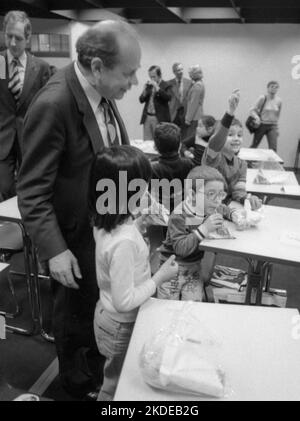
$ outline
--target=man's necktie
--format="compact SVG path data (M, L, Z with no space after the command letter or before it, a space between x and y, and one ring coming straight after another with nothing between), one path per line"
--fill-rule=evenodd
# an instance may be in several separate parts
M180 101L182 104L183 98L183 83L182 79L180 80L178 80L178 89Z
M19 73L18 64L19 64L18 59L14 58L12 61L12 73L9 79L8 86L8 88L12 94L15 100L16 104L17 104L20 98L22 91L22 87Z
M149 114L153 114L154 116L155 112L154 99L155 91L154 93L154 88L152 88L151 96L150 96L148 104L147 111Z
M104 114L105 124L107 129L107 133L109 144L112 145L116 144L117 145L119 144L119 140L117 130L115 119L113 113L109 104L104 97L103 99L102 97L101 104Z

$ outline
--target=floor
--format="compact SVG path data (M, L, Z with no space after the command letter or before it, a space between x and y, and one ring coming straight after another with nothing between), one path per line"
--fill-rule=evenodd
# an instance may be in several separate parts
M28 337L8 333L6 340L0 340L0 401L11 400L19 394L30 391L42 395L45 400L49 399L57 401L70 401L75 400L63 391L56 376L57 370L57 362L54 344L47 342L40 336L32 336ZM287 307L300 309L300 269L281 265L274 265L272 283L272 287L286 289L288 293ZM16 278L14 284L16 288L18 298L22 306L22 314L13 321L6 321L21 326L28 326L29 320L28 306L24 281L20 278ZM0 311L12 311L12 303L6 277L0 274ZM51 330L50 314L51 310L51 295L50 286L45 282L42 286L43 307L48 324L47 329ZM241 259L225 255L219 255L217 262L235 267L246 268L245 262ZM275 199L268 204L279 206L285 206L300 209L300 201ZM19 269L22 265L22 255L15 255L12 262L12 267ZM300 172L297 176L300 183ZM155 258L152 265L155 266Z

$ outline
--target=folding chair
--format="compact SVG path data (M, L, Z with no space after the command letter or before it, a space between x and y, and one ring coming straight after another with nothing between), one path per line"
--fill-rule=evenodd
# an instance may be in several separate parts
M12 318L16 317L20 312L20 308L15 293L11 275L21 275L25 276L27 287L30 310L32 321L32 327L29 329L25 329L13 326L7 325L7 330L25 335L35 335L39 330L39 320L35 303L36 301L36 289L33 282L33 278L31 275L31 243L29 238L24 229L22 222L14 218L0 216L0 251L3 262L8 262L14 254L19 253L23 251L24 255L24 267L25 273L21 274L17 272L10 271L8 277L8 281L15 305L15 309L14 313L7 313L6 316Z
M38 270L38 261L36 251L25 229L21 219L0 215L0 254L5 262L9 261L14 254L23 252L24 256L24 269L25 273L13 271L11 270L8 276L9 285L13 298L16 310L12 313L6 313L6 317L10 318L14 318L20 313L20 309L15 292L11 276L13 275L25 277L26 281L32 324L31 329L26 329L9 325L6 326L9 331L25 335L30 335L41 334L47 341L54 342L53 337L46 332L44 328L43 315L41 303L39 283L41 279L45 279L49 280L48 276L39 275Z

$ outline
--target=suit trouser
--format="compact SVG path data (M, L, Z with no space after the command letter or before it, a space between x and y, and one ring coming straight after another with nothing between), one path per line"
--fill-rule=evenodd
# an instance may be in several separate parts
M12 147L8 155L4 160L0 160L0 197L2 200L6 200L16 195L16 172L20 165L21 161L21 153L18 141L16 137Z
M158 123L158 120L156 116L154 115L147 115L144 123L143 134L143 139L146 140L154 140L154 132L156 127Z
M78 249L72 249L72 252L78 260L79 266L81 270L82 278L75 281L81 286L79 290L64 287L58 281L53 281L54 304L53 313L53 330L59 363L59 371L62 384L69 393L80 396L94 389L101 381L101 366L104 362L104 358L99 354L94 336L93 323L95 307L99 297L99 291L96 280L94 246L88 246L83 243L81 249L78 244Z
M184 126L182 130L182 139L185 139L189 137L193 137L196 135L196 131L198 124L198 120L192 120L189 126L185 125Z
M269 147L269 149L273 149L276 153L277 149L278 130L278 126L276 124L261 124L260 126L255 133L253 138L253 142L251 146L251 148L257 148L261 142L262 138L266 134Z

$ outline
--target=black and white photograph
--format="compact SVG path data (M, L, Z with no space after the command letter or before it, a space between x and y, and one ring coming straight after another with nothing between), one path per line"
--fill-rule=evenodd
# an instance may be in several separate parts
M0 401L101 402L96 409L99 416L164 416L201 415L201 402L300 401L300 1L291 0L0 0Z

